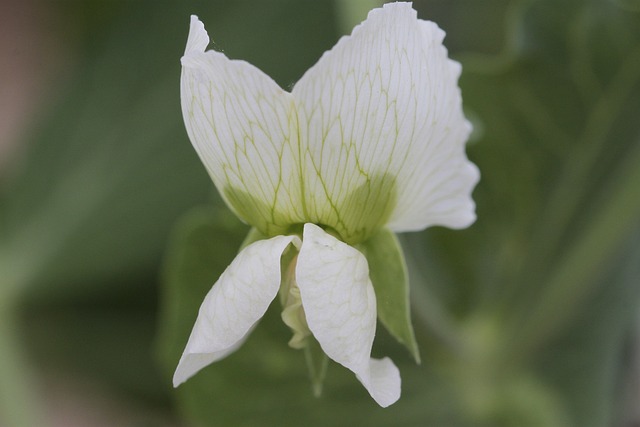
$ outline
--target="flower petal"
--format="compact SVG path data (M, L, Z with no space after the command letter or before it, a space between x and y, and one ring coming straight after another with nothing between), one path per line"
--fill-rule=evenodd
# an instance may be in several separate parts
M240 346L256 322L262 317L277 294L281 282L280 267L280 258L285 248L291 243L299 245L299 239L294 236L278 236L268 240L262 240L251 244L241 251L206 296L200 308L197 319L183 354L176 369L173 380L174 386L178 386L208 364L226 357Z
M470 225L475 219L475 205L469 195L480 177L477 168L467 160L464 149L471 127L462 112L460 91L456 83L461 70L459 63L449 60L442 42L445 33L432 22L419 20L409 3L390 3L370 12L366 21L355 28L351 36L344 37L311 68L295 86L292 92L298 106L302 152L305 170L305 200L312 222L330 225L349 241L349 233L370 233L386 223L395 231L419 230L431 225L443 225L456 228Z
M381 360L371 359L370 355L376 327L376 301L373 287L369 278L366 259L360 252L323 231L319 226L305 223L302 244L296 265L296 277L308 326L325 353L332 359L353 371L378 404L385 407L395 402L400 396L400 378L398 369L389 358L385 358Z
M204 52L209 40L203 24L193 15L185 54L182 58L181 99L184 120L189 138L222 196L238 216L267 235L280 235L289 224L301 222L297 214L301 206L296 115L291 94L281 89L273 80L258 69L244 61L230 60L222 53L213 51Z

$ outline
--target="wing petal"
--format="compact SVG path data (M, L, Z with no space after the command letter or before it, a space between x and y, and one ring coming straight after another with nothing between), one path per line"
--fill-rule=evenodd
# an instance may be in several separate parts
M241 345L253 327L264 314L277 294L281 282L280 265L280 258L285 248L292 242L299 244L299 239L294 236L279 236L266 240L257 241L244 248L225 271L206 296L200 308L197 319L183 354L176 369L173 380L174 386L178 386L204 367L229 355Z

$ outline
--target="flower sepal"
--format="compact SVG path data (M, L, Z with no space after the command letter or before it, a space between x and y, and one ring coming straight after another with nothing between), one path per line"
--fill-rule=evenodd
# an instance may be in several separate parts
M369 239L355 246L365 257L368 263L370 276L376 295L378 319L395 339L407 348L416 363L420 363L420 356L411 321L410 310L408 273L403 252L395 233L386 228L380 230Z
M264 240L269 238L261 232L256 228L252 227L247 234L239 248L238 252L245 248L251 244L256 242L260 240Z

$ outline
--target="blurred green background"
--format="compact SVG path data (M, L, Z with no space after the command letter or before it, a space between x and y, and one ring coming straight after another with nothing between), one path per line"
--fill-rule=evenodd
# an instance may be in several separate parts
M475 127L467 152L483 173L475 194L479 221L463 232L435 228L401 237L410 268L413 317L422 357L420 366L380 327L373 355L390 355L401 369L404 395L389 409L379 409L349 371L331 363L323 397L313 398L302 354L286 346L289 334L274 306L241 350L174 390L169 381L205 293L234 256L247 230L223 206L184 132L179 99L179 60L185 45L190 14L200 15L218 50L255 64L286 88L380 2L339 0L215 1L86 1L4 0L0 12L0 426L394 426L633 427L640 422L640 3L636 0L414 0L420 18L436 21L447 33L445 43L452 57L464 64L461 80L465 110Z

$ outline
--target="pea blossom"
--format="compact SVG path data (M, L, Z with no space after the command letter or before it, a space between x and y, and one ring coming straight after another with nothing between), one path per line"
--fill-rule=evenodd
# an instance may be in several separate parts
M436 225L462 229L475 221L475 207L471 194L480 174L464 153L471 127L462 112L460 91L457 82L462 67L450 59L442 43L444 32L431 22L420 20L409 3L392 3L370 12L367 18L308 70L289 93L248 62L228 59L222 52L206 51L209 39L202 23L192 15L186 50L182 58L181 99L184 121L191 142L227 205L239 218L253 227L244 247L207 294L173 379L176 387L204 367L238 349L279 293L283 320L293 333L290 346L304 349L314 339L329 358L351 370L377 403L385 408L399 399L401 387L400 371L389 358L370 358L378 316L385 321L395 315L393 302L377 300L378 286L403 286L399 283L372 284L371 261L363 248L383 233L417 231ZM414 339L409 323L406 341ZM380 311L392 313L383 319Z

